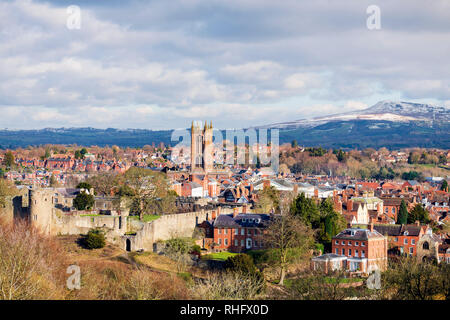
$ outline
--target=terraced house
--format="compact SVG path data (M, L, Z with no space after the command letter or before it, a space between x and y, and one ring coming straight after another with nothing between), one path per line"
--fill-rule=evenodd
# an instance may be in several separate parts
M417 244L423 235L425 234L429 227L427 226L422 226L418 223L415 224L405 225L383 225L379 224L374 226L374 229L380 233L388 237L389 253L396 254L406 254L410 256L417 256Z

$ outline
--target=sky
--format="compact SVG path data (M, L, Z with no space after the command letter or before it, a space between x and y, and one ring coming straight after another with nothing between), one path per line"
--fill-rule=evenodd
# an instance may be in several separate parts
M217 0L125 1L112 0L76 1L0 0L0 128L18 129L74 127L167 129L189 127L192 120L212 120L216 128L241 128L364 109L381 100L395 100L430 103L450 107L450 1L446 0L382 0L317 0L313 1ZM379 29L368 28L367 20L372 21L373 11L366 12L370 4L379 7ZM68 7L74 5L79 8L80 20Z

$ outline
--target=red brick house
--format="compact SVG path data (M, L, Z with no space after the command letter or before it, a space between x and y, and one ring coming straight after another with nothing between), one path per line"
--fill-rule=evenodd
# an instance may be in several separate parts
M373 226L375 230L388 237L388 241L389 253L398 254L406 254L412 256L416 256L417 252L417 244L422 236L425 234L428 228L427 226L420 226L419 224L401 225L379 225L381 224Z
M233 214L220 214L215 220L213 224L214 232L214 250L221 251L242 252L248 250L260 249L264 248L264 243L262 237L263 232L270 222L270 215L266 214L250 214L244 213L238 214L236 209Z
M346 257L346 270L352 272L358 271L364 274L370 273L374 269L385 270L387 266L387 238L373 228L373 224L369 224L369 229L350 228L343 231L332 238L332 253L338 255Z

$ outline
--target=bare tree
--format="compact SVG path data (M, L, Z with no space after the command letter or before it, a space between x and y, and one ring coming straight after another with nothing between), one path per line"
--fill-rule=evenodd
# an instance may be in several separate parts
M287 268L289 264L298 259L313 246L313 231L308 227L298 218L292 215L289 210L292 199L292 195L289 194L282 197L280 201L280 208L281 214L272 216L272 220L269 226L263 236L266 246L272 249L274 264L280 268L280 277L279 284L283 285Z
M242 299L246 300L250 299L254 299L261 293L261 282L255 278L239 272L220 272L218 273L208 273L207 278L199 282L193 287L193 291L200 299L209 300L229 300Z

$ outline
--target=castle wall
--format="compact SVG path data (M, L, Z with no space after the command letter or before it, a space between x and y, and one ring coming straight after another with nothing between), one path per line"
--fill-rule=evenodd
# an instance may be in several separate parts
M47 235L51 234L51 229L54 204L53 202L54 190L52 189L36 189L29 191L29 217L31 224L42 232Z
M153 251L153 243L170 239L174 237L192 237L196 225L211 217L211 211L202 211L198 212L194 212L178 214L164 215L157 219L149 223L145 223L141 230L138 231L134 237L124 237L123 242L124 249L126 245L125 241L128 238L132 241L132 246L131 250L140 250Z
M196 226L204 221L212 218L212 211L218 210L204 210L178 214L164 215L154 221L146 223L134 220L129 220L126 216L110 215L102 215L88 216L67 214L67 213L55 207L54 194L54 189L46 188L48 189L36 189L30 190L29 197L29 207L25 214L30 220L33 225L40 229L43 233L51 235L68 235L85 234L90 230L96 228L100 228L105 231L107 240L120 246L124 249L127 249L127 239L132 251L139 250L144 250L153 251L153 243L170 239L174 237L192 237ZM221 214L232 213L232 208L224 208L221 209ZM135 231L136 235L126 235L127 231Z

